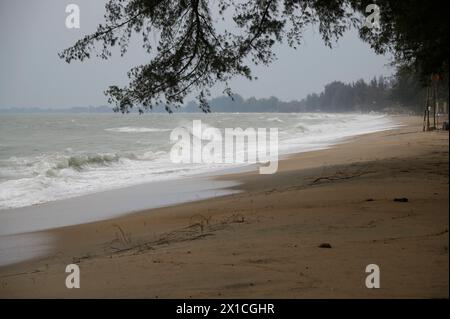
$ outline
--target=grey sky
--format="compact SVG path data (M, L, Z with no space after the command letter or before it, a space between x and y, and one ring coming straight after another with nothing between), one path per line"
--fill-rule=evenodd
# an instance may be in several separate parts
M93 32L98 23L103 21L104 7L105 0L1 0L0 5L0 107L41 107L62 108L74 106L103 105L107 103L103 91L111 84L123 85L127 83L126 72L134 65L145 63L150 58L139 46L138 41L134 42L126 56L122 58L117 54L107 61L95 58L81 63L76 61L68 64L58 58L57 53L72 44L85 34ZM304 36L304 44L295 51L287 46L277 46L278 60L268 67L253 67L254 74L259 78L256 82L238 78L231 83L232 90L246 97L263 97L276 96L283 100L300 99L313 92L320 92L325 84L334 80L349 82L362 78L367 80L375 76L392 74L392 69L386 66L389 61L387 57L375 55L368 45L358 39L356 32L349 32L339 41L333 50L325 47L317 31L309 30ZM65 6L71 3L79 4L80 9L81 29L66 29L65 24ZM220 95L222 90L218 88L213 91L213 95Z

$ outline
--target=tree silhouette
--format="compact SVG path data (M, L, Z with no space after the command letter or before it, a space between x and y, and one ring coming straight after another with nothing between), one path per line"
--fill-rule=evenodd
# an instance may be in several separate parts
M118 46L122 55L126 53L132 33L141 34L144 49L152 56L148 64L136 66L128 72L130 83L125 87L110 86L106 91L110 103L116 104L115 111L127 112L133 105L146 109L163 104L169 113L173 107L179 107L189 93L196 92L200 108L207 113L210 109L207 101L210 87L220 82L225 84L224 94L232 95L228 82L232 78L240 75L253 80L250 64L269 64L276 58L272 48L276 42L285 42L293 48L301 44L303 30L311 25L316 25L325 43L329 46L349 28L353 26L361 28L361 37L370 43L380 53L392 50L402 50L404 38L395 32L407 32L408 19L398 19L403 7L395 5L398 1L318 0L218 0L213 4L205 0L110 0L106 5L105 23L99 25L96 32L77 41L73 46L62 51L59 56L68 62L90 58L97 45L102 46L96 55L105 59L111 56L111 47ZM366 5L373 2L381 2L381 30L362 29ZM233 21L234 27L219 32L218 23L222 19ZM421 55L422 51L415 51L410 54L398 55L405 61L415 63L414 54ZM437 60L442 59L440 55L426 68L427 72L437 66ZM153 47L150 37L156 34L157 44ZM419 1L408 0L415 3L414 10L420 10ZM430 32L428 27L420 37Z
M380 23L381 28L377 30L371 30L367 28L360 28L360 34L362 39L368 42L377 53L382 54L389 52L393 53L395 64L402 70L408 69L419 76L424 82L428 82L431 74L437 73L443 76L448 73L449 43L449 32L448 1L430 0L432 1L408 0L397 1L387 0L379 0L375 2L381 8Z

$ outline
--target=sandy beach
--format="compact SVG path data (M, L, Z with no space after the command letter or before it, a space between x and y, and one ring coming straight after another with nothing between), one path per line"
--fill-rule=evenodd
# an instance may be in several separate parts
M397 129L359 136L329 149L293 155L279 163L279 171L273 175L260 175L254 172L222 176L216 179L240 182L235 188L239 193L178 205L144 211L112 219L43 231L32 235L50 237L56 245L44 256L20 263L0 267L0 298L56 297L75 298L324 298L449 298L448 242L449 208L448 188L449 132L422 132L422 122L420 117L398 117L403 126ZM67 289L65 285L65 266L70 263L78 263L81 273L81 289ZM368 289L365 285L367 264L378 264L381 272L381 289Z

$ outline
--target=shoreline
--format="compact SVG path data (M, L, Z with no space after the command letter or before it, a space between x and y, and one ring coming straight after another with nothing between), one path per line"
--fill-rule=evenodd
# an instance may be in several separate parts
M178 178L156 181L110 189L33 205L0 210L0 267L16 264L47 255L51 251L52 237L43 234L54 229L110 220L150 210L189 203L212 198L216 198L242 192L239 188L241 176L248 174L257 174L261 163L239 165L234 167L212 169ZM327 141L324 145L307 146L301 151L290 150L280 154L278 161L284 161L292 157L296 158L301 154L322 151L350 141L361 136L397 129L401 124L397 121L395 116L390 116L386 127L373 127L366 132L364 130L354 135L346 135ZM89 211L89 215L79 214L80 211ZM29 246L28 242L38 242Z
M150 209L176 205L198 200L227 195L234 193L226 190L240 182L219 178L223 176L239 176L244 173L254 174L263 165L259 163L243 163L245 164L228 167L200 168L198 172L194 172L185 176L173 177L161 180L150 181L102 190L98 190L88 193L24 206L4 208L0 209L0 236L21 234L48 230L61 227L70 226L110 219ZM279 154L279 161L283 161L291 157L295 157L301 154L325 150L350 141L355 138L369 134L397 129L401 124L394 120L397 116L389 116L389 123L386 127L369 129L368 132L362 131L355 134L345 135L314 146L304 146L302 150L289 149ZM79 209L91 212L89 216L81 218L73 218ZM186 195L175 198L168 189L176 188L175 193L181 192ZM156 191L157 195L147 199L146 190ZM194 190L186 192L187 187L178 185L194 185ZM125 203L121 202L117 197L132 198ZM164 191L159 192L160 185ZM83 206L79 208L79 201ZM59 211L66 211L62 215ZM104 203L110 204L105 207ZM3 264L0 259L0 266Z
M448 298L448 134L444 132L422 133L419 117L400 118L406 125L401 128L353 137L328 149L297 154L280 161L278 173L271 175L260 175L248 172L215 177L219 181L238 180L241 193L139 212L112 219L39 232L57 243L48 256L0 268L0 297L144 297L148 298L191 297L285 297L290 298L309 297L431 297ZM381 263L383 289L369 290L363 286L365 264L374 263ZM82 289L69 290L64 287L64 265L73 262L79 264L82 274ZM409 198L407 203L393 202L396 197ZM324 243L330 243L331 249L317 248Z

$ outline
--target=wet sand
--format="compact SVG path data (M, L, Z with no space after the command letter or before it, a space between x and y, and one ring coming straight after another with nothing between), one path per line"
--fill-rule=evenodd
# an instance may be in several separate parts
M330 149L294 155L279 163L279 172L273 175L261 175L251 172L217 177L222 180L240 182L232 188L240 193L173 206L144 211L112 219L28 234L31 238L47 238L52 244L42 256L26 262L0 267L0 297L64 297L223 298L416 298L448 298L448 158L449 132L421 132L421 119L417 117L398 118L405 126L399 129L360 136ZM81 289L65 288L65 266L69 263L78 263L81 273ZM365 285L367 264L377 264L381 271L381 289L367 289Z

